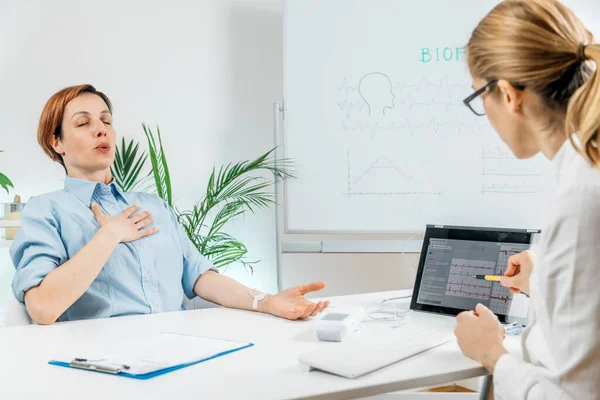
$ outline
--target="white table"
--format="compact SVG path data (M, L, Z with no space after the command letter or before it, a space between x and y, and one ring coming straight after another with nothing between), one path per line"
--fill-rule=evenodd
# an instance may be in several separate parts
M316 371L310 372L298 362L298 354L331 344L317 341L311 330L312 321L289 321L251 312L220 308L61 323L50 326L31 326L0 328L0 397L4 399L18 398L65 399L175 399L192 398L215 399L274 399L309 398L346 399L443 383L485 375L485 371L481 365L463 356L455 342L451 342L357 379L351 380ZM165 331L174 331L253 342L253 347L145 381L141 381L103 374L48 365L47 361L60 354L105 347L111 343L147 334ZM342 307L364 307L376 300L403 295L406 291L399 291L332 298L332 305ZM507 347L518 352L517 337L507 337ZM408 308L408 300L400 300Z

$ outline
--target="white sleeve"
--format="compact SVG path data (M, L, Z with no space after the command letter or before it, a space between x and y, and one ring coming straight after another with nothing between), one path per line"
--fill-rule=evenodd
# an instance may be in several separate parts
M559 197L554 205L556 212L544 235L544 254L540 254L536 268L536 279L532 280L531 293L538 325L549 355L547 365L534 365L509 355L502 356L495 367L494 376L494 393L496 399L600 399L600 187L585 186L573 188Z

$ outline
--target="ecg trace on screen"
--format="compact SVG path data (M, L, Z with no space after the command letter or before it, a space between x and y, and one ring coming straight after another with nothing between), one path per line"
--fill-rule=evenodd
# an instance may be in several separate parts
M482 299L488 299L490 295L490 290L492 286L491 282L483 280L479 280L472 277L475 275L482 275L493 274L496 266L495 261L479 260L474 260L455 258L451 262L448 282L445 294L449 296L455 296Z

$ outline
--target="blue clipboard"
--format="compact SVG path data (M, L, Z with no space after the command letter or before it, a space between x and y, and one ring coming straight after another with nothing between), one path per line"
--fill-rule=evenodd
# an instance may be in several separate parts
M153 370L149 372L141 373L135 373L129 365L121 363L120 364L101 362L105 360L95 360L83 358L73 358L71 362L56 360L52 360L48 362L51 365L69 368L80 369L89 371L115 375L140 380L145 380L177 370L223 356L235 352L251 347L255 344L229 341L223 340L223 342L234 343L237 345L231 346L226 350L216 353L191 361ZM205 339L213 339L211 338L197 337ZM189 338L191 335L182 335Z

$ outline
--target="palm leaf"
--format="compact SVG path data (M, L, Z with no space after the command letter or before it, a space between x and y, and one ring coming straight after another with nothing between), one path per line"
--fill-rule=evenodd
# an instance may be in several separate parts
M253 212L257 209L265 209L276 203L273 193L265 190L275 183L263 177L248 175L255 172L266 171L274 174L276 178L286 179L295 176L291 170L292 162L286 159L274 160L270 157L275 148L253 160L222 166L217 170L214 166L208 181L205 195L201 201L195 205L192 211L185 212L180 215L180 221L189 235L194 235L192 241L199 251L217 267L239 262L251 269L254 262L245 261L244 257L247 253L246 247L234 238L221 231L226 224L248 211ZM216 213L210 225L206 221L212 213Z
M132 138L127 145L123 137L121 147L116 146L115 158L111 171L116 183L123 191L127 192L140 187L140 185L147 177L140 178L140 174L144 166L147 159L147 154L144 152L139 153L139 143L136 143Z
M172 206L172 196L170 176L166 156L164 151L159 127L157 125L157 133L158 143L153 132L146 124L142 124L143 129L147 139L154 178L158 196L162 198L170 206Z
M9 191L9 187L14 189L13 183L10 180L7 176L1 173L0 174L0 186L2 186L7 193L8 195Z
M272 156L275 148L253 160L222 166L217 170L214 166L209 178L204 197L190 210L176 212L178 221L195 247L218 268L238 261L252 270L252 263L244 258L248 251L245 245L222 231L226 224L240 216L246 211L255 212L255 209L265 209L276 203L273 194L265 190L279 180L295 176L291 169L293 163L287 159L274 160ZM141 124L147 139L153 177L157 194L173 208L170 175L160 131L157 125L156 136L147 125ZM264 172L272 173L276 180L270 180L260 176L253 176L249 174ZM216 214L211 223L207 222L212 214Z
M232 238L228 239L223 239L217 244L208 247L205 252L205 256L210 259L214 266L218 268L241 260L247 253L247 249L244 244Z
M152 171L149 171L147 175L140 179L132 186L131 191L143 192L150 193L156 193L156 188Z

